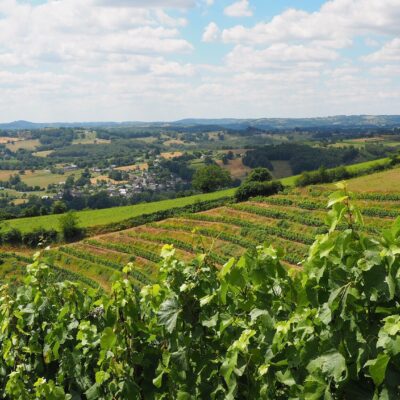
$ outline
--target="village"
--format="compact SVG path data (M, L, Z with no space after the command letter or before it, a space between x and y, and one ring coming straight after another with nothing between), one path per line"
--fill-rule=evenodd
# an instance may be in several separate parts
M73 197L81 197L94 195L100 192L106 192L109 197L114 198L128 198L142 193L151 192L157 192L176 191L189 186L189 182L183 179L177 175L162 167L161 163L161 159L158 155L154 160L148 162L126 167L118 167L114 165L107 168L102 168L94 167L84 171L79 179L73 179L69 178L56 184L49 184L47 194L41 198L51 198L57 200L64 199L66 192ZM70 164L63 167L64 172L79 171L78 167L74 164Z

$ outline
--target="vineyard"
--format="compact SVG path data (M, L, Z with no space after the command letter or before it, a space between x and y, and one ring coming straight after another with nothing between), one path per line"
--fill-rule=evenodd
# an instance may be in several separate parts
M97 236L75 244L64 246L44 252L46 261L92 286L100 285L102 289L108 291L113 281L121 276L122 268L128 263L132 263L134 284L138 288L157 279L161 248L165 243L174 245L178 258L188 261L198 253L206 254L213 263L221 266L232 257L240 256L248 249L254 249L261 243L271 243L284 250L283 261L288 267L298 268L305 256L316 235L327 232L325 221L327 198L331 190L313 187L304 189L292 189L273 197L256 198L244 203L232 203L208 211L171 218L114 233ZM392 193L378 193L359 193L354 195L354 203L359 207L364 218L365 225L360 229L371 237L387 226L400 214L400 196Z

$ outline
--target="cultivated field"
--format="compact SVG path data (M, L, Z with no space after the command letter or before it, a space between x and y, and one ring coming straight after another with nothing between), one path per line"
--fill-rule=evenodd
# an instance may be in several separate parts
M51 263L98 284L105 290L109 289L113 276L121 274L122 266L131 261L135 268L135 279L138 287L156 279L161 248L165 244L171 244L175 246L178 257L184 260L190 260L199 252L208 254L209 258L218 265L222 265L232 257L238 256L262 243L272 244L285 250L283 259L287 266L297 268L307 255L308 249L313 242L316 235L328 231L325 224L327 197L331 191L323 188L314 187L300 190L293 189L287 193L276 195L271 197L257 198L245 203L231 204L204 212L169 219L114 233L97 236L76 244L65 246L47 253ZM365 220L365 226L357 228L368 235L373 236L386 227L400 214L399 200L400 194L375 193L357 193L354 201L361 210Z
M232 178L244 179L248 174L251 170L252 169L244 165L241 158L235 158L237 159L229 160L227 165L224 165L222 161L221 160L217 160L217 164L224 168L224 169L228 170Z
M40 144L39 140L35 139L26 139L24 140L20 140L10 143L6 144L6 147L12 151L15 152L20 149L33 150L37 148Z
M63 174L54 174L47 170L37 170L33 172L28 169L25 174L21 175L21 180L25 183L30 186L38 186L42 188L42 189L46 189L49 184L57 184L66 180L68 176L72 176L72 175L77 177L81 174L83 170L68 171ZM17 170L0 170L0 181L4 181L8 180L11 175L19 174Z
M0 136L0 144L6 144L16 142L22 140L21 138L11 137L4 137Z

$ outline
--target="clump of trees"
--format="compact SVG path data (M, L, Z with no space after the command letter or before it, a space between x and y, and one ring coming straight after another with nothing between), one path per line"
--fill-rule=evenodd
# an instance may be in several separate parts
M216 191L216 190L228 187L232 184L232 180L230 175L228 171L215 164L210 164L199 168L194 174L192 184L195 189L201 191L205 193Z
M59 219L59 226L63 241L70 242L82 238L84 234L83 228L79 227L79 219L76 213L72 211L70 211L65 214L61 215Z
M235 191L235 199L238 201L245 201L252 197L263 196L269 196L277 193L283 190L283 185L278 181L272 181L272 176L269 170L265 168L256 168L251 172L239 188Z
M332 168L342 165L351 164L360 161L366 161L375 159L383 156L381 152L386 150L381 148L376 149L376 146L368 147L362 150L350 146L342 148L332 148L315 147L304 144L296 143L283 143L283 144L261 147L247 152L243 159L244 165L254 168L259 167L264 167L273 170L273 166L271 162L278 160L287 161L290 165L294 174L298 174L304 171L310 171L315 170L321 167Z
M308 400L331 399L398 399L400 395L399 383L400 289L397 279L400 273L400 219L376 241L358 231L355 224L363 224L360 214L348 201L350 196L344 189L329 198L329 233L318 236L302 269L294 273L280 262L283 252L265 244L238 260L232 259L218 270L205 253L188 263L177 259L172 245L163 247L159 281L138 291L134 288L133 264L123 268L124 278L113 283L111 294L104 294L75 283L66 282L54 283L54 271L39 260L27 268L26 282L17 288L1 287L0 330L0 397L7 399L62 399L75 398L98 399L162 399L283 399L296 398ZM347 229L336 230L343 223Z
M386 170L397 166L400 162L399 156L393 155L386 163L378 163L369 167L352 170L343 166L337 168L329 169L322 167L315 171L305 172L300 175L296 180L296 186L302 187L314 184L325 183L329 183L364 175L368 175L372 173Z

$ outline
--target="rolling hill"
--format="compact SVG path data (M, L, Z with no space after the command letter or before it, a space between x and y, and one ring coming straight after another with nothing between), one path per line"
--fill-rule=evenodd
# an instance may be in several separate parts
M82 277L93 285L98 283L103 289L108 290L113 277L121 274L122 267L131 261L135 268L135 279L138 287L156 279L161 248L165 244L171 244L175 246L178 257L187 261L199 253L205 253L218 265L222 265L232 257L241 256L247 249L254 249L261 243L268 243L285 250L283 260L288 267L298 268L298 264L307 256L309 246L313 243L315 235L326 232L325 220L327 198L332 189L328 187L311 187L303 189L292 189L272 197L256 198L244 203L232 203L209 211L186 215L161 221L114 233L97 236L72 245L64 246L46 252L45 259L51 264ZM365 220L365 226L358 228L372 237L395 220L400 214L399 200L400 194L393 192L376 192L359 192L354 195L354 202L360 208ZM396 172L400 175L400 168ZM382 174L394 172L388 171Z
M325 222L327 198L335 186L330 184L299 189L292 188L275 196L255 198L247 202L239 203L229 202L223 206L194 214L190 213L124 230L92 237L77 243L54 248L43 253L45 260L57 270L57 274L73 280L80 280L91 286L99 286L108 291L114 276L119 276L124 265L132 261L135 271L135 283L138 287L157 279L160 250L165 243L175 245L178 257L187 261L199 253L205 253L218 265L223 265L229 258L242 255L245 251L265 242L284 249L285 253L283 260L288 267L297 267L306 256L309 246L313 243L315 235L326 232ZM400 214L400 168L389 170L349 180L348 187L355 192L353 201L360 208L365 220L365 226L358 228L373 236L393 222ZM18 276L24 266L29 261L28 257L8 253L1 256L0 263L0 277L14 278ZM129 211L138 215L146 210L167 209L177 205L177 201L183 201L187 204L193 204L194 198L186 198L176 200L132 206ZM126 210L122 207L118 209L99 210L86 213L93 218L93 213L100 213L102 222L107 214L113 221L117 218L126 219ZM233 194L231 190L205 195L208 200L216 199ZM94 224L99 222L88 217L88 221ZM121 210L121 214L115 214L116 210Z
M327 127L340 127L344 128L349 127L391 127L400 125L400 115L337 115L335 116L309 118L263 118L241 119L230 118L212 119L190 118L169 122L145 122L137 121L115 122L111 121L95 122L54 122L48 123L44 122L16 121L0 124L0 129L9 130L40 129L50 127L83 127L87 128L112 127L165 127L172 128L202 126L210 126L241 130L250 127L262 129L285 129L304 128Z

